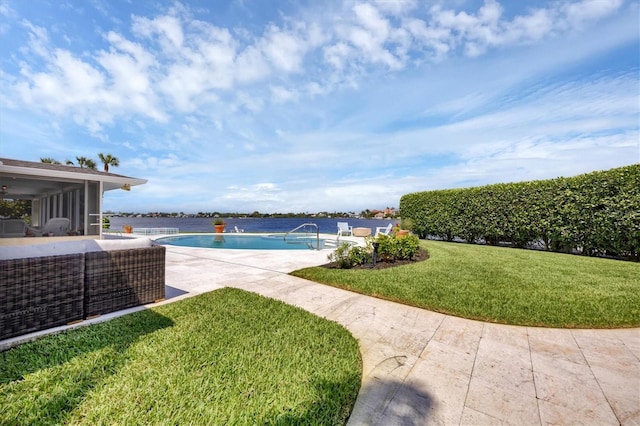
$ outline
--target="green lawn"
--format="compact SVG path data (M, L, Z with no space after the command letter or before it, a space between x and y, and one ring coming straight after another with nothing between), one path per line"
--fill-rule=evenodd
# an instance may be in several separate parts
M636 263L546 252L434 241L421 241L422 246L428 249L431 257L427 261L383 270L344 270L316 267L295 271L293 275L342 288L431 310L467 318L517 325L575 328L608 328L640 326L640 264Z
M361 363L357 342L343 327L281 302L234 289L223 289L217 291L128 315L106 322L43 338L0 353L0 424L292 424L344 424L350 413L360 387Z

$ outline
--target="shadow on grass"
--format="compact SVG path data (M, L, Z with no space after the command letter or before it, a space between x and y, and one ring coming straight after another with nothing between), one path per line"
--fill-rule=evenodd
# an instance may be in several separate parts
M91 389L103 382L112 375L117 373L119 369L130 357L128 348L143 336L173 325L172 320L151 310L144 310L117 318L110 321L67 331L59 334L47 336L0 353L0 406L15 408L0 413L0 424L57 424L64 423L66 418ZM34 384L29 379L30 375L37 375L38 388L28 391ZM28 401L13 399L28 394Z

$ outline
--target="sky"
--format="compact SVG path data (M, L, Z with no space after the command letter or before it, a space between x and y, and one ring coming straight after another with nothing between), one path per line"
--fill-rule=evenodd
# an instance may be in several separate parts
M447 0L199 0L168 1L108 0L0 0L0 157L31 161L50 156L62 162L84 156L99 162L98 153L111 154L121 161L110 172L149 180L129 191L106 191L103 209L118 212L355 212L399 206L401 196L412 192L571 176L640 162L640 2L625 0Z

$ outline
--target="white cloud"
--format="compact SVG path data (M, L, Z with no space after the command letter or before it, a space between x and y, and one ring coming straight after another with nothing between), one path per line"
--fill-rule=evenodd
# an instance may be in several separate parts
M622 6L623 2L622 0L581 0L581 1L565 3L561 5L561 10L563 14L565 14L568 25L573 26L580 27L585 23L608 15L617 10Z
M293 15L280 12L260 21L260 10L252 11L253 20L225 23L223 15L208 23L208 10L194 10L175 2L169 9L147 17L129 13L105 18L122 24L102 32L102 38L78 46L65 42L65 26L47 32L46 20L16 18L10 34L19 31L21 39L9 54L0 53L0 78L7 93L0 107L14 125L10 131L0 127L1 135L59 145L59 152L72 158L79 150L119 147L128 154L119 171L151 180L139 190L140 199L200 206L205 210L313 211L326 209L356 210L397 204L399 196L410 191L510 180L553 177L612 167L639 156L638 136L637 69L598 62L600 58L638 42L637 19L621 11L623 1L536 2L535 7L519 4L516 14L507 2L434 2L375 0L346 2L320 6L324 13L312 13L301 4ZM2 152L19 152L2 144ZM637 5L627 3L628 9L637 11Z
M286 89L286 88L279 86L271 86L271 92L274 102L279 103L294 101L298 99L299 93L295 91Z
M178 17L165 15L157 18L151 19L135 16L132 17L132 31L138 36L151 39L154 35L159 37L159 41L166 53L171 54L181 48L185 39L181 22Z
M415 9L419 4L418 0L374 0L376 7L380 10L388 13L392 15L404 15L409 12Z
M243 83L252 83L264 79L270 74L271 69L264 55L261 50L254 46L248 46L237 56L235 72L238 82Z
M28 36L29 40L28 44L29 50L23 48L23 52L27 55L34 53L43 58L48 58L50 55L48 46L49 44L49 39L48 34L45 28L35 25L28 21L23 20L22 24L29 30Z
M265 55L276 69L289 73L301 71L303 57L306 50L305 42L296 35L281 30L274 26L270 26L267 30L264 39L260 44Z

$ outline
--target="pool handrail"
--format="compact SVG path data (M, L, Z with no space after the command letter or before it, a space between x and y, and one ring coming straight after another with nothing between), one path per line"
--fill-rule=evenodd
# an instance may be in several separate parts
M285 242L288 235L288 234L292 233L306 226L310 226L315 227L316 231L316 242L317 240L316 246L316 250L320 250L319 237L319 228L317 224L309 222L302 224L291 230L285 233L283 237L283 239Z

